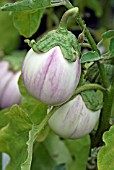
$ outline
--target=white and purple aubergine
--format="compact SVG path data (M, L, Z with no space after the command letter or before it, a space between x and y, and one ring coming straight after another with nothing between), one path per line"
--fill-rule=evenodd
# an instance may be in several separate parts
M12 106L14 104L20 104L21 99L21 95L19 91L18 84L18 82L17 84L20 74L20 72L14 73L13 72L9 70L9 63L6 61L1 61L0 64L0 109L6 108Z
M29 93L34 97L42 102L47 104L50 105L59 105L63 103L69 99L72 95L78 84L80 77L81 71L81 67L80 62L78 56L75 62L69 62L64 58L60 48L61 47L57 46L48 51L49 52L39 54L35 52L31 49L29 51L25 58L22 68L22 76L24 84Z
M82 95L78 95L78 96L69 102L60 107L52 116L48 122L50 127L55 133L64 138L71 139L77 139L82 137L88 134L92 131L96 124L99 118L100 114L100 110L96 111L92 111L87 108L81 96Z

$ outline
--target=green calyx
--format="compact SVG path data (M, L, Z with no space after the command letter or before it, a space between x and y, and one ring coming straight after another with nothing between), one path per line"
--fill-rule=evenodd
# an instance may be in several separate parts
M74 34L73 34L69 31L68 30L61 27L60 26L57 30L53 30L49 32L42 38L37 42L36 43L33 39L32 41L28 40L24 41L27 42L30 47L32 47L33 50L38 53L42 52L44 53L48 51L54 47L57 46L59 46L65 59L66 59L70 62L74 62L76 59L77 54L79 57L80 53L80 47L76 38Z
M70 62L72 62L76 61L76 56L78 55L79 57L80 53L80 47L78 43L77 39L73 33L67 30L67 23L69 16L75 17L79 11L80 10L76 7L65 12L60 22L58 29L54 30L51 31L37 42L36 43L33 39L32 41L26 40L26 41L33 50L38 53L42 52L44 53L48 51L54 47L57 46L59 46L65 59L66 59Z
M85 90L80 93L84 102L86 106L89 110L96 111L102 108L103 104L103 93L104 92L100 91L104 89L99 88L99 85L95 86L97 85L93 84L95 88L96 89L91 89L90 85L89 87L90 83L91 82L84 80L80 82L80 84L83 88L85 84L87 87L88 85L88 90ZM90 90L89 88L90 86Z
M96 90L86 90L88 91L81 92L81 95L84 101L87 108L93 111L96 111L102 108L103 104L103 94L100 90L94 91Z

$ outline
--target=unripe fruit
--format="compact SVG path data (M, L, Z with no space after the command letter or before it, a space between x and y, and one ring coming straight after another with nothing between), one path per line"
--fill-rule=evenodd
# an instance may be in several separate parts
M18 84L18 82L17 84L20 74L20 72L14 73L13 72L8 70L9 68L9 63L7 61L4 61L0 62L0 109L2 109L8 107L9 107L14 104L19 104L21 100L21 95L19 91Z
M35 52L31 49L30 50L27 55L24 61L22 69L22 76L24 84L29 93L34 97L39 100L49 105L58 105L65 102L67 100L71 97L78 84L80 77L81 69L80 62L78 56L75 62L69 62L65 59L64 59L63 55L59 46L57 46L48 51L49 52L39 54Z
M64 138L75 139L80 138L90 133L93 129L95 125L98 120L100 114L100 110L96 111L92 111L87 108L81 96L82 95L78 95L78 96L69 102L60 107L52 116L49 121L49 125L54 132L60 136Z

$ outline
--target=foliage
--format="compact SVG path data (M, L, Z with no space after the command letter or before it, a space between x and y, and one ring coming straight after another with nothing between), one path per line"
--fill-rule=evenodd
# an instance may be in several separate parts
M0 11L0 25L3 25L1 26L0 27L0 50L2 50L8 53L9 52L17 48L19 43L19 35L16 29L14 28L12 20L12 16L7 13L4 13Z
M80 139L76 140L63 139L53 133L48 124L48 120L52 115L60 106L54 106L48 115L47 112L50 108L50 107L32 97L27 91L20 76L18 83L22 98L20 105L16 105L0 110L0 170L2 169L2 157L1 153L6 152L10 157L10 161L6 168L6 170L64 170L89 170L90 166L94 170L113 170L114 168L114 97L114 33L113 14L114 2L111 0L107 1L99 0L76 0L38 0L18 0L15 2L12 0L0 0L0 61L7 60L10 64L10 69L16 72L21 69L22 65L28 46L25 45L23 38L40 39L37 44L33 43L36 41L29 41L38 47L39 53L46 49L51 47L59 44L63 49L65 58L70 59L76 53L75 49L77 49L80 57L82 72L80 82L78 86L70 100L77 95L77 91L81 94L86 105L89 109L94 111L100 109L101 109L101 114L99 122L89 136L87 135ZM64 30L63 27L60 38L55 33L55 28L61 27L61 23L60 19L65 11L74 7L72 6L78 7L79 11L75 15L70 15L67 21L65 20ZM74 37L80 37L83 33L82 42ZM46 33L52 29L53 34L52 36ZM46 36L47 44L42 43L42 41ZM87 82L88 88L85 87L83 82ZM89 154L95 149L95 154ZM70 31L68 36L67 25ZM71 38L71 31L74 34ZM73 42L73 48L70 47ZM91 83L94 85L90 87ZM98 155L96 154L99 149ZM65 42L67 39L67 45ZM101 87L99 91L99 86Z
M103 141L105 142L105 146L103 146L100 150L98 154L98 169L101 170L107 169L109 170L113 170L114 166L114 159L113 161L114 155L114 148L113 150L114 144L113 146L114 142L114 125L110 127L109 131L105 132L103 136Z

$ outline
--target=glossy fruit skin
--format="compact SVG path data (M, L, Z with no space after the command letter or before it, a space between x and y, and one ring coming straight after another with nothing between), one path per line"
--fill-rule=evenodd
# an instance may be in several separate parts
M24 84L29 93L34 97L42 102L47 104L50 105L59 105L63 103L71 97L78 84L80 78L81 70L80 62L78 56L77 57L76 61L71 63L64 59L63 55L59 46L57 46L48 51L49 52L39 54L35 52L31 49L30 50L25 58L22 69L22 76Z
M10 70L9 69L9 63L6 61L1 61L0 64L0 109L6 108L12 106L14 104L20 104L21 99L21 95L19 91L18 84L18 80L21 73L20 71L16 73L14 73Z
M99 118L100 114L100 110L96 111L92 111L87 108L81 96L82 95L78 95L78 96L58 109L52 116L49 121L49 125L54 132L60 136L64 138L73 139L77 139L82 137L88 134L92 131L96 124Z

